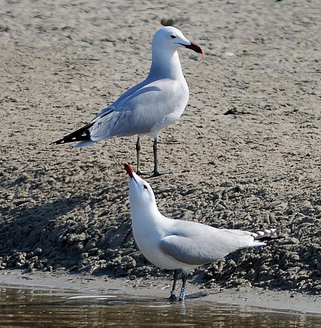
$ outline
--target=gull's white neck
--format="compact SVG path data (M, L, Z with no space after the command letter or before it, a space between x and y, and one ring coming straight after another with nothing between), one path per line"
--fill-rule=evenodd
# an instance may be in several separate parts
M132 215L133 225L139 225L143 226L147 224L151 224L151 226L155 226L161 219L162 216L157 207L156 203L150 203L149 206L145 206L143 209L142 206L141 206L131 203L131 209Z
M170 48L165 50L154 46L152 50L152 63L150 71L148 78L169 78L177 80L184 78L180 62L178 53L175 49L173 52Z
M155 240L164 234L164 222L166 219L159 211L155 202L148 204L148 206L141 206L131 203L132 225L133 232L136 242L143 253L145 253L151 244L153 244L153 240Z

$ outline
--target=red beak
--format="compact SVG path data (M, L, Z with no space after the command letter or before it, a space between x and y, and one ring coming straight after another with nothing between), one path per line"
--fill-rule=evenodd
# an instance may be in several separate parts
M133 174L134 170L133 170L132 166L127 163L122 163L123 166L124 164L124 168L130 177L133 178Z
M198 53L203 54L204 54L203 50L197 45L192 43L189 45L184 45L185 47L190 49Z

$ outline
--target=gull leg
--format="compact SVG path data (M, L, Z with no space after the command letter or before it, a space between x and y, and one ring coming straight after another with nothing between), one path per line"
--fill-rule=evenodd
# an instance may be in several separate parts
M161 173L158 172L158 162L157 149L158 141L158 137L155 137L154 140L153 146L154 162L154 169L153 176L157 176L161 174Z
M173 283L172 290L171 290L169 299L175 301L176 299L175 291L176 285L176 284L178 277L179 270L175 269L177 270L174 270Z
M183 301L185 299L186 285L187 277L187 273L184 269L182 275L182 285L179 297L179 301Z
M154 168L153 175L154 177L159 176L163 174L170 173L168 172L159 172L158 169L158 158L157 151L158 141L158 137L155 137L154 140L153 146L154 162Z
M139 174L140 170L139 172L140 160L140 151L141 149L140 138L138 135L136 145L136 149L137 165L137 171Z
M154 140L153 145L154 165L154 170L152 171L143 171L139 170L140 162L140 153L141 147L140 142L140 138L138 135L136 145L137 165L137 173L143 175L147 175L152 173L152 176L155 177L169 172L159 172L158 169L158 158L157 151L158 141L158 137L155 137Z
M137 165L137 173L143 175L148 175L153 173L153 177L155 174L152 170L148 171L142 171L139 169L140 165L140 153L141 147L140 138L139 136L137 137L136 148Z

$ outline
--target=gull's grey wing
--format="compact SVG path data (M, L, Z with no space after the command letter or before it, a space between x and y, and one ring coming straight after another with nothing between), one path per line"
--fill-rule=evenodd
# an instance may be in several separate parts
M135 88L134 91L120 98L113 104L104 110L94 118L95 123L90 129L90 136L92 141L97 141L114 136L127 136L137 134L147 134L159 130L178 118L186 105L188 98L185 94L176 92L177 86L177 82L171 80L166 79L155 81L147 85L143 85L139 88ZM181 112L176 111L177 107L182 107ZM180 97L184 98L182 103Z
M118 104L124 101L128 98L132 96L134 93L148 83L147 82L145 79L144 81L143 81L132 87L125 92L113 103L107 107L105 108L90 121L93 122L94 122L103 117L111 113L116 109L120 107L119 106Z
M218 229L205 225L194 222L189 222L177 220L178 221L173 230L172 233L161 239L160 246L161 250L172 257L181 262L190 265L201 265L218 261L223 258L228 254L244 247L256 246L253 242L254 238L250 232L230 229Z

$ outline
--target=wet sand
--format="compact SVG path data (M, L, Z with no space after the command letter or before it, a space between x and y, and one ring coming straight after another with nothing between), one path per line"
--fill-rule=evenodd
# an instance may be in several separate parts
M50 273L36 272L23 274L17 270L7 270L0 272L0 286L13 286L23 288L50 289L71 290L83 295L99 296L104 295L126 295L149 298L154 301L158 301L162 300L166 302L170 292L171 282L170 277L131 280L127 278L114 278L98 276L75 274L71 275L65 272L59 271L55 273ZM254 287L250 288L233 288L227 289L217 288L209 290L204 288L203 284L188 283L186 301L190 302L194 300L230 304L249 307L259 307L272 310L287 311L293 311L307 313L321 314L321 309L320 304L321 300L320 296L287 291L272 291Z

